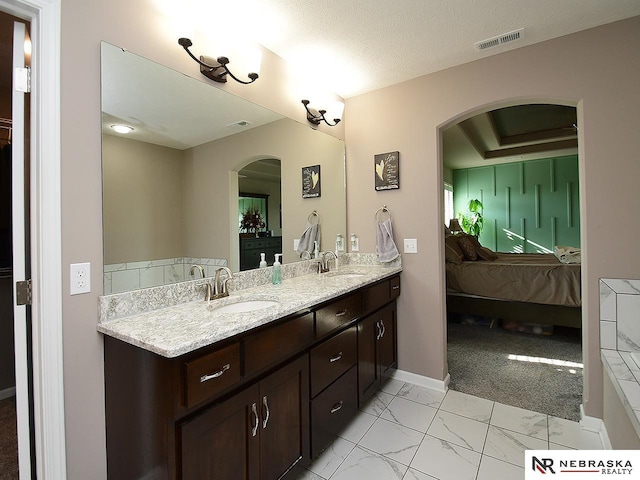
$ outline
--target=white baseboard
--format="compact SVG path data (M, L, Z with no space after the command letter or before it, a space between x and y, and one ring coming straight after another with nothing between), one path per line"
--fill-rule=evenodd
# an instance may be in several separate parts
M16 390L15 386L2 390L0 390L0 400L4 400L4 399L12 397L16 395Z
M611 450L612 446L610 441L606 427L602 419L585 415L583 405L580 405L580 415L581 419L579 423L582 429L593 432L597 433L600 437L604 449Z
M433 389L442 392L447 392L450 380L450 376L448 373L444 380L440 380L401 370L396 370L392 376L393 379L410 383L423 387Z

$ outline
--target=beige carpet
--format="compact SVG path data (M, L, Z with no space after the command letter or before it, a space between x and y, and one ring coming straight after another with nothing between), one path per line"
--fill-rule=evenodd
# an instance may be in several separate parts
M580 420L580 407L583 389L583 369L574 364L582 364L581 339L579 329L555 330L554 334L549 336L507 331L501 328L491 328L487 325L468 325L448 322L448 363L451 380L449 387L454 390L510 405L575 421Z
M16 421L15 397L11 397L0 401L0 480L16 480L19 478L18 471L18 459L17 444Z

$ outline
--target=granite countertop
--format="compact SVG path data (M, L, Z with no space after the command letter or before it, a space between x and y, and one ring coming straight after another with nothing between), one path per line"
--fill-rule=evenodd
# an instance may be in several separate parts
M98 323L97 331L168 358L176 357L215 343L334 298L402 271L401 267L350 265L325 274L311 274L283 280L280 285L266 284L233 292L227 297L209 302L198 300ZM266 299L278 303L274 306L244 313L219 313L215 308L233 303ZM362 275L353 276L346 273L357 273Z

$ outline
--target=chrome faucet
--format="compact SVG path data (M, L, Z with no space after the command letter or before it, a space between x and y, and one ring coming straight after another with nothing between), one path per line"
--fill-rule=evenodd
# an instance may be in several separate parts
M329 272L329 263L328 263L330 259L327 258L328 255L332 255L334 257L335 261L335 266L337 270L338 266L338 256L332 251L323 252L319 263L319 273L324 273Z
M202 276L202 278L205 278L205 273L204 269L201 265L197 264L195 264L191 266L190 273L191 276L194 276L194 273L197 268L200 272Z
M224 266L217 269L215 273L213 288L213 294L212 298L219 298L224 297L229 295L227 283L233 278L233 273L228 267ZM227 277L221 280L221 272L227 272Z

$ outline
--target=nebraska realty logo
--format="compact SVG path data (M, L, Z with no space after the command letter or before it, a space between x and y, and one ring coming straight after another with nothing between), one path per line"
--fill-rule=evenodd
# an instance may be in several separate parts
M588 450L558 451L538 451L525 451L525 480L550 478L563 480L582 479L618 478L623 477L627 479L640 479L640 451L631 450L597 451Z

